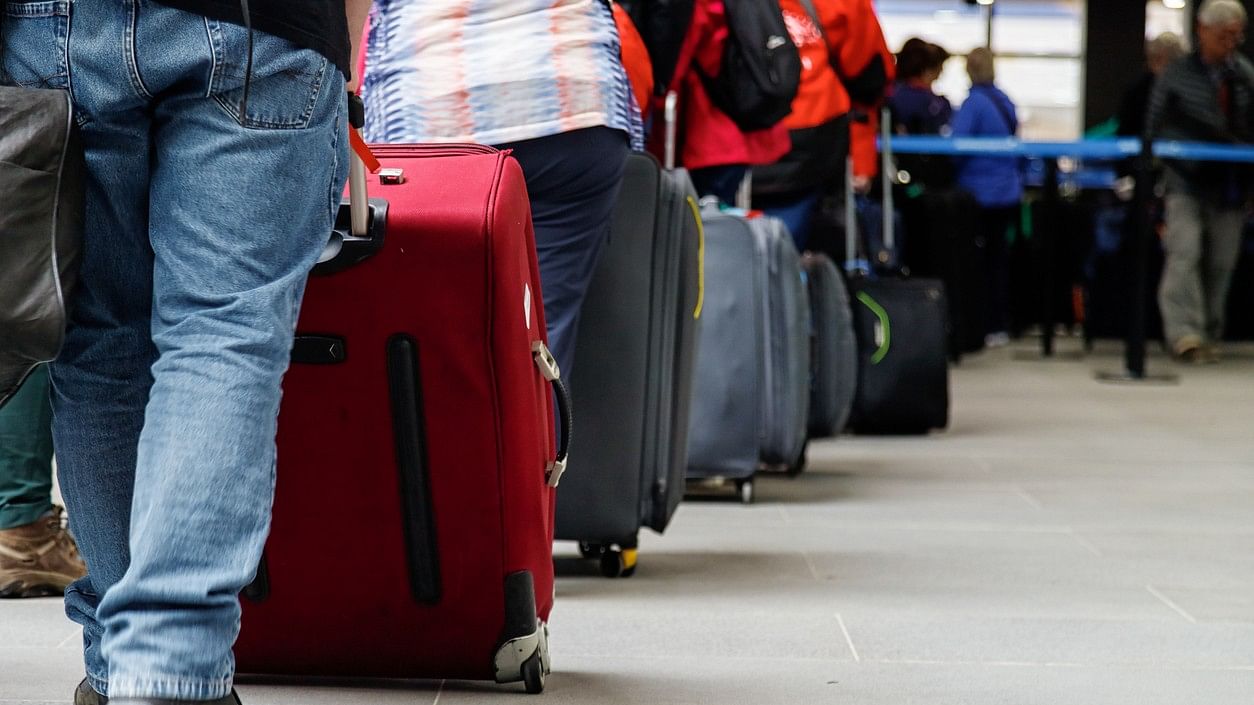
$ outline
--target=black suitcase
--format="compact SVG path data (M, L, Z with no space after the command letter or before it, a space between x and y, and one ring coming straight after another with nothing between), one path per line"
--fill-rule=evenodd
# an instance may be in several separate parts
M943 281L936 279L908 278L891 271L856 273L850 280L856 335L859 351L859 372L852 424L854 431L863 434L922 434L947 427L949 403L948 372L948 304ZM884 213L893 214L893 185L895 169L891 156L891 138L885 118L881 140ZM884 246L890 249L895 248L894 217L884 217ZM847 237L848 261L856 261L857 237ZM858 228L851 215L847 216L849 232L856 233ZM848 195L848 212L852 212L852 191Z
M685 491L690 404L701 292L699 279L702 236L696 194L685 172L664 172L651 155L635 153L629 157L609 239L585 300L576 348L571 390L581 423L572 437L570 469L557 491L556 539L578 541L584 557L598 559L607 578L634 574L638 531L643 525L661 533L667 527Z

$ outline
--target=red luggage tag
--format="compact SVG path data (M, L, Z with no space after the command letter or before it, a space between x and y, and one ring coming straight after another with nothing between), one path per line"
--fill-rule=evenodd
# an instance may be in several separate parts
M357 128L350 128L350 144L353 150L363 162L368 173L374 174L378 172L381 167L381 163L361 136Z

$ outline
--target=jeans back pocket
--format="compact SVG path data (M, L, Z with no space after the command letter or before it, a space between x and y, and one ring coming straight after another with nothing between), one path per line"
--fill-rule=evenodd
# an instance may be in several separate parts
M329 68L333 70L326 58L315 51L298 46L284 39L259 31L253 32L253 64L250 78L247 69L249 31L244 28L228 23L209 20L208 25L214 61L210 93L220 107L243 127L257 129L303 129L309 126ZM241 114L246 76L249 84L246 114Z
M26 87L66 89L68 85L67 39L69 34L70 0L38 0L33 2L10 0L1 3L3 16L0 20L0 81Z

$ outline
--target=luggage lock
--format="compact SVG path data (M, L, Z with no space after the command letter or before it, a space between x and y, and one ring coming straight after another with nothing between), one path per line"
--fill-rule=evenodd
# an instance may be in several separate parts
M405 183L404 170L400 168L384 168L379 171L379 180L381 185L398 185Z

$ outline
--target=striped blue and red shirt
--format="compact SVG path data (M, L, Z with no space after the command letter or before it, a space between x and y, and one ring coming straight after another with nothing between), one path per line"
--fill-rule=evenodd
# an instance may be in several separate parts
M533 139L585 128L604 126L624 131L638 147L643 127L621 59L617 30L608 4L600 0L376 0L371 21L362 91L367 107L366 139L373 142L468 142L495 144Z

